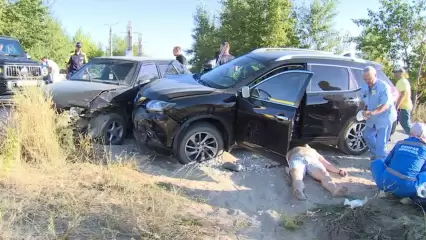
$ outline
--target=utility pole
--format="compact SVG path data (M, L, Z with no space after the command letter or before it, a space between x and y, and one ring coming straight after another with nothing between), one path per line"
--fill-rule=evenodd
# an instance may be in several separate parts
M138 56L142 56L143 52L142 51L142 33L138 32L133 32L132 29L132 22L130 21L128 22L127 31L123 33L125 33L127 37L127 47L125 55L128 56L133 56L133 43L134 45L133 38L133 34L138 34L138 43L137 41L138 47Z
M128 45L127 47L126 56L133 56L133 47L132 30L132 25L131 21L128 22L127 31L127 45Z
M113 50L112 43L112 26L118 24L118 22L117 22L113 24L104 24L108 26L109 26L109 55L112 56L113 54L112 55Z
M143 53L142 48L142 35L143 34L139 33L138 42L138 56L142 56Z

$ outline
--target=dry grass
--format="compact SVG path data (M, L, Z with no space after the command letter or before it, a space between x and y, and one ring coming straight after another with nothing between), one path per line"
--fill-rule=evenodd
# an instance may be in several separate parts
M188 212L196 203L182 196L179 192L166 190L154 183L150 176L134 170L133 165L121 162L95 160L96 155L90 142L84 139L76 145L70 129L67 124L68 120L67 115L58 115L52 108L52 99L43 97L42 90L35 88L28 88L16 94L16 106L11 110L12 116L1 128L0 162L1 166L0 187L0 239L208 239L213 238L223 231L212 228L209 220L200 220Z
M416 121L422 122L426 122L426 104L419 104L415 109L413 112L413 116L412 118L413 122Z
M348 208L342 205L332 205L322 207L315 211L315 216L308 217L315 220L315 224L320 223L322 229L320 239L331 239L348 240L352 239L369 240L386 240L401 239L420 240L426 238L425 231L425 220L423 210L414 206L408 206L402 205L397 201L391 201L387 199L372 198L364 206L353 209Z

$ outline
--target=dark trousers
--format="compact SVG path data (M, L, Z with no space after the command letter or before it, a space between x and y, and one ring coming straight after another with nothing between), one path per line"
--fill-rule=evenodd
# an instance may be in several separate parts
M403 109L399 109L398 112L398 121L404 130L405 133L409 135L411 130L411 113L409 110Z

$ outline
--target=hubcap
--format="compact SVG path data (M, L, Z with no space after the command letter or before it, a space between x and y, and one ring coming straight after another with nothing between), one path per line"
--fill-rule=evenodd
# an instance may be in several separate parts
M112 121L108 127L107 133L107 137L110 143L111 143L121 138L122 138L124 131L123 127L119 122L115 121Z
M349 129L346 134L346 139L347 145L352 151L356 152L360 152L364 150L367 146L363 138L363 132L366 126L364 122L357 122L352 124L352 125Z
M191 136L187 141L185 145L185 153L188 159L199 162L209 160L213 158L217 155L218 151L218 145L217 140L212 134L204 132L199 132L201 133L196 133Z

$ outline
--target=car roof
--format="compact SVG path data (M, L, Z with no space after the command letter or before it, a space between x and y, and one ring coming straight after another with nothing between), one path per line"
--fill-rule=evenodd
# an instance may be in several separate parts
M155 62L159 61L163 62L167 61L168 62L176 60L172 58L167 58L149 57L131 56L105 56L103 57L98 57L92 59L96 60L94 59L99 59L118 60L123 60L141 62L147 61L151 62Z
M276 61L276 62L288 60L293 59L313 59L324 60L343 61L356 63L361 64L369 65L373 65L382 67L383 66L379 63L367 60L361 58L344 56L335 54L331 52L322 51L306 49L296 48L260 48L254 50L247 55L249 56L262 61L271 62Z
M0 39L2 39L13 40L18 41L18 39L13 37L6 36L0 35Z

